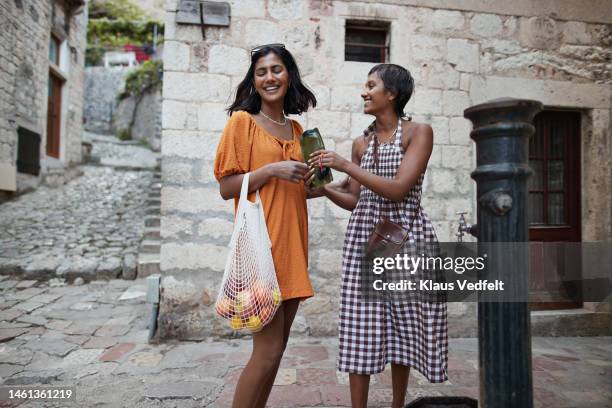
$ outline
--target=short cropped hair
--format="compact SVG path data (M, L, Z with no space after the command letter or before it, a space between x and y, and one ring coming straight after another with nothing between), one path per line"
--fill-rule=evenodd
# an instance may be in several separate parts
M404 112L405 106L412 96L414 88L414 80L409 71L401 66L394 64L378 64L369 71L368 76L376 72L383 82L385 89L387 90L396 96L394 109L397 115L401 117L407 116Z

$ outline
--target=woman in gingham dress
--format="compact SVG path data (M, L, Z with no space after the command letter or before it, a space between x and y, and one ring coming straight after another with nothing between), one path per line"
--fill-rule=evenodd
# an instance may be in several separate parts
M433 146L433 133L430 126L402 119L404 107L410 98L413 90L413 79L405 68L392 64L379 64L370 71L362 97L364 101L364 112L377 118L353 144L351 162L333 152L324 150L317 152L311 157L310 164L327 166L349 174L349 179L344 190L336 185L329 185L321 192L340 206L352 211L345 237L340 305L338 370L349 373L352 407L366 407L370 375L383 371L387 363L392 363L393 407L403 407L408 382L409 368L414 367L431 382L447 381L447 311L445 302L418 302L414 301L364 302L361 296L360 277L365 248L372 230L382 215L399 224L409 231L409 242L419 244L436 243L437 239L431 223L420 206L423 178Z

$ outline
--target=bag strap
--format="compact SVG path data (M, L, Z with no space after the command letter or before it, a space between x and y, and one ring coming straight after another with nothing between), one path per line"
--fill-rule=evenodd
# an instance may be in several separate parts
M250 173L245 173L243 177L240 195L239 201L246 200L247 200L248 195L249 177Z
M245 173L243 176L240 194L238 202L238 206L236 212L236 220L244 212L246 203L244 202L248 201L248 195L249 177L250 173Z
M377 153L378 139L376 131L376 126L374 126L372 130L373 134L373 138L372 140L374 147L372 154L372 159L374 163L374 174L378 176L378 166L379 162L378 157L374 157ZM399 116L397 127L393 135L393 144L401 147L402 120ZM381 207L382 197L376 193L372 191L378 198L379 208ZM369 200L370 208L370 212L373 216L372 205L372 200Z
M272 245L269 235L266 221L264 211L263 204L260 198L259 189L256 192L256 204L258 208L259 218L260 216L260 229L263 241L267 243L270 249Z
M260 229L263 241L268 243L271 247L271 241L267 230L267 226L264 212L263 207L260 196L259 190L256 190L256 199L254 203L249 202L248 197L249 183L250 173L245 173L243 177L238 207L236 215L237 218L241 216L246 209L246 205L250 204L254 204L258 206L258 210L260 221Z
M249 180L249 173L245 173L243 177L241 188L241 190L235 215L234 227L232 233L229 245L230 248L234 246L237 236L238 232L240 228L239 226L244 216L246 205L245 201L247 201Z
M395 145L401 149L402 147L401 143L402 129L402 121L401 116L398 121L398 126L396 130L395 137Z
M245 173L243 177L240 195L239 200L239 204L244 201L248 201L249 178L250 173ZM256 198L255 203L257 203L261 202L259 191L258 189L256 192Z

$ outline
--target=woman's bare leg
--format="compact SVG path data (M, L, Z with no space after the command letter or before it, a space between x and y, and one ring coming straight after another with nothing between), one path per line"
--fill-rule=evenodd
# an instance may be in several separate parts
M290 299L282 303L284 310L283 346L283 351L285 350L293 321L297 312L299 305L299 299ZM254 407L257 408L264 408L271 392L280 363L280 360L278 363L270 374L264 386L262 387Z
M259 332L253 334L253 348L251 356L247 364L241 374L237 384L232 405L233 408L245 408L254 407L260 391L264 386L269 376L278 366L282 357L284 346L284 307L280 306L272 321Z
M369 391L370 376L368 375L356 374L350 373L349 376L350 391L352 408L367 408L368 393Z
M409 378L410 368L409 366L400 365L396 364L391 364L392 374L392 385L393 393L392 408L400 408L404 407Z

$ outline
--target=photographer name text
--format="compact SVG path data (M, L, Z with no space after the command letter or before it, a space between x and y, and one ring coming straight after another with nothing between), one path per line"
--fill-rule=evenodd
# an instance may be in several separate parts
M491 281L485 280L481 280L474 282L470 282L466 280L459 280L455 282L436 282L432 280L424 280L416 281L402 280L394 282L386 282L382 280L375 280L372 285L375 291L452 291L458 289L462 291L504 291L504 282L500 280ZM457 287L454 286L456 282Z

